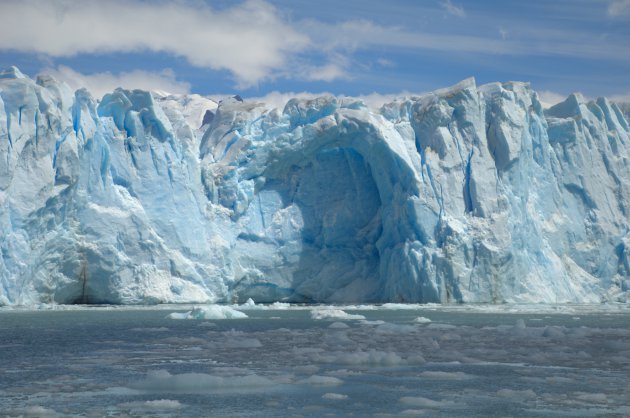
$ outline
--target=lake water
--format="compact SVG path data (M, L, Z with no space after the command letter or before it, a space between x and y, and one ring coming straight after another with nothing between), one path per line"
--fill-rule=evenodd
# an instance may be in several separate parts
M550 417L630 416L630 308L624 305L588 306L414 306L286 307L263 307L256 305L237 308L249 317L240 319L172 319L176 317L214 317L202 309L187 315L169 315L193 309L185 306L129 307L48 307L38 310L0 308L0 416L210 416L214 417L371 416L401 416L504 417L511 416Z

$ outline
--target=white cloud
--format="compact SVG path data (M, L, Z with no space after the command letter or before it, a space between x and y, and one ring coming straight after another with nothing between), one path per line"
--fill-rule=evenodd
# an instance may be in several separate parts
M306 80L311 81L331 81L342 78L348 78L348 75L342 66L337 64L331 63L320 67L313 67L308 70L306 74L303 75Z
M160 72L150 72L139 70L114 74L107 72L103 72L91 74L83 74L72 69L66 66L61 65L55 68L47 68L42 71L43 74L47 74L52 76L59 81L67 83L71 88L76 89L84 87L90 91L95 98L100 98L105 94L111 92L118 87L133 89L153 90L162 91L174 94L181 93L189 93L191 87L189 83L177 80L173 71L167 69Z
M465 36L433 34L406 30L400 27L388 27L376 24L370 21L362 20L353 20L334 25L311 22L310 32L315 39L320 38L317 43L330 50L337 50L342 49L350 51L375 47L395 47L449 51L486 52L493 50L500 52L510 52L509 48L499 41L471 36Z
M539 100L543 106L543 108L548 108L552 106L565 100L567 96L559 93L547 90L542 91L537 92Z
M630 104L630 92L626 92L628 93L613 95L608 97L610 101L611 101L619 103L623 103Z
M611 2L608 7L608 12L609 16L617 18L620 17L630 17L630 0L617 0Z
M55 58L88 54L149 52L166 53L185 60L197 67L225 71L232 75L238 88L249 88L263 81L281 78L328 82L343 79L370 68L352 53L359 51L375 51L379 53L397 48L409 51L423 50L459 54L562 56L630 62L627 45L617 40L599 38L588 31L564 28L550 28L543 22L500 21L506 26L499 28L499 35L477 31L478 15L460 22L461 30L454 31L447 27L433 31L422 25L411 27L382 25L369 20L347 20L334 23L314 20L290 21L284 13L264 0L247 0L238 3L223 2L227 7L213 8L205 0L107 0L0 0L0 50L13 50ZM464 18L467 14L458 0L441 0L422 10L432 20L445 13ZM630 0L613 0L605 4L611 17L630 16ZM490 27L495 24L494 16L489 16L480 21ZM387 67L387 60L376 60L377 65Z
M463 6L457 6L453 4L450 0L446 0L442 2L442 7L450 14L454 16L462 18L466 17L466 14L464 10Z
M302 25L303 29L309 33L315 44L320 45L324 51L337 51L341 50L352 51L377 47L387 47L449 51L463 51L473 53L519 53L513 46L509 45L497 39L469 36L429 33L408 30L398 26L383 26L367 20L349 20L334 25L313 21L306 22Z
M164 52L185 58L194 66L231 72L240 87L252 86L270 76L275 70L284 66L291 55L308 47L309 39L290 26L273 6L261 0L252 0L221 10L214 10L202 1L184 0L174 1L110 0L106 1L88 0L81 1L75 0L50 1L44 0L5 0L0 3L0 49L46 54L55 57L68 57L83 53L130 53L143 51Z
M381 66L381 67L390 68L396 67L396 63L390 60L384 58L380 58L376 60L377 64Z
M298 68L293 68L286 75L287 78L294 78L297 74L297 76L310 81L332 81L338 79L350 79L351 77L348 70L351 65L351 61L347 56L336 51L329 51L326 58L327 63L319 66L310 64L306 64L302 70ZM290 72L296 72L293 74Z
M310 20L301 23L301 27L324 53L330 53L344 51L347 55L358 50L368 50L376 48L401 48L411 50L428 50L455 53L525 56L531 55L542 56L567 56L592 59L604 59L629 62L630 58L626 45L592 37L583 31L543 28L531 25L518 27L518 31L510 25L510 33L498 33L505 36L505 39L495 36L490 37L471 34L453 34L447 31L440 33L411 30L405 27L381 25L368 20L351 20L333 24Z

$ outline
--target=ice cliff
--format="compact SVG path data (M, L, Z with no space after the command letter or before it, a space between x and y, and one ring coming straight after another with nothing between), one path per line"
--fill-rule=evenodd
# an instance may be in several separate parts
M263 104L231 99L218 104L200 96L167 96L119 89L96 101L86 90L73 91L49 77L30 80L13 67L0 75L0 304L65 303L138 303L254 300L260 302L281 300L301 302L598 302L604 300L627 300L630 288L630 128L620 109L605 99L586 101L579 93L544 111L535 92L525 83L497 83L478 87L472 79L427 95L397 100L375 110L352 98L321 97L315 100L290 100L284 109L270 109Z

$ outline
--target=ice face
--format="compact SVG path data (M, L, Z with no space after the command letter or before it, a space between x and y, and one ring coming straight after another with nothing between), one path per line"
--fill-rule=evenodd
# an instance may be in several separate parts
M85 89L74 92L47 76L33 81L13 67L0 74L0 304L61 303L124 303L269 301L322 302L593 302L627 299L630 285L630 237L628 223L630 173L628 155L630 128L620 108L604 99L591 102L576 94L544 112L535 92L525 83L495 83L478 87L472 79L421 97L402 98L375 110L354 99L330 97L289 101L283 110L232 98L217 104L198 95L178 96L118 89L96 102Z

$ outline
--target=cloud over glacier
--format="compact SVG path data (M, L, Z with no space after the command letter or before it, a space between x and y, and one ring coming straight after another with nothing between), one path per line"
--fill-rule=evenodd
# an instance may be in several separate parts
M305 48L310 40L289 25L274 7L263 1L251 0L223 9L214 9L202 2L154 2L113 0L105 3L93 0L55 2L31 0L27 1L7 1L0 3L0 48L44 54L54 57L68 57L83 53L98 54L117 52L138 52L142 51L165 52L184 58L195 66L230 71L239 85L250 86L270 76L271 71L284 66L289 55Z
M162 91L175 94L184 94L190 92L190 83L177 80L172 70L165 70L158 72L154 72L138 70L116 74L109 72L103 72L92 74L83 74L64 65L60 65L55 68L47 68L42 71L42 74L49 74L59 81L67 83L72 89L86 88L98 99L119 87L130 89L141 89L151 91Z
M464 5L457 1L407 2L348 1L341 3L330 0L306 4L276 0L253 0L233 2L216 2L189 0L147 2L139 0L100 2L94 0L78 1L9 0L0 3L0 63L21 65L31 76L45 67L69 66L84 74L109 72L130 73L137 69L154 73L156 68L171 68L197 91L211 93L235 87L254 96L271 91L330 90L338 94L361 94L374 90L385 93L407 89L426 91L474 74L484 81L498 79L528 79L541 89L567 92L585 89L587 94L614 93L618 87L628 90L624 72L629 63L627 41L627 2L538 2L498 8L487 2Z

